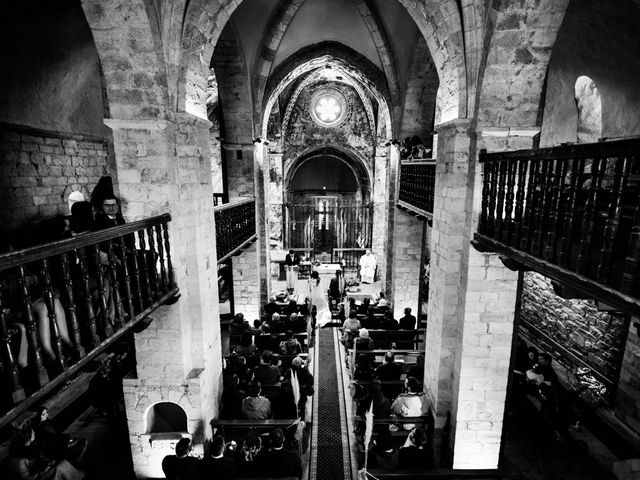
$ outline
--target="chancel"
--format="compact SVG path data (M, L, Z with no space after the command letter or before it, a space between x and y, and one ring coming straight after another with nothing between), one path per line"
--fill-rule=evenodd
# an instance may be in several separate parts
M633 479L640 475L640 283L640 1L632 0L481 1L477 0L0 0L0 441L0 479L262 478L337 479Z

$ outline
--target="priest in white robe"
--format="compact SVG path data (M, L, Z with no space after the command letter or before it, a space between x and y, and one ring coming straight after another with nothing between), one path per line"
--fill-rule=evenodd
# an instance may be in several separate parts
M373 283L375 275L376 267L377 262L375 257L372 253L371 250L367 249L365 254L360 259L360 273L361 283Z

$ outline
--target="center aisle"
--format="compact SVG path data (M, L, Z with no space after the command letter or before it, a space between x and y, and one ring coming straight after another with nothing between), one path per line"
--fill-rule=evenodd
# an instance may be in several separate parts
M317 359L317 375L315 380L316 396L317 401L314 402L313 423L312 435L314 447L311 460L310 480L322 480L351 479L351 462L348 435L348 430L342 381L338 376L337 369L341 367L337 360L339 343L335 342L334 328L322 328L317 331L318 338Z

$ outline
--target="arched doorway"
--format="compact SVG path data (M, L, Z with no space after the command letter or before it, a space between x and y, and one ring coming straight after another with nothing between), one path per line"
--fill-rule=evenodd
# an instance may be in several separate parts
M362 163L343 152L332 148L323 148L302 156L294 162L286 176L286 198L284 219L285 245L289 248L301 248L312 249L314 253L333 253L334 249L370 247L371 239L371 213L370 196L371 192L369 175Z

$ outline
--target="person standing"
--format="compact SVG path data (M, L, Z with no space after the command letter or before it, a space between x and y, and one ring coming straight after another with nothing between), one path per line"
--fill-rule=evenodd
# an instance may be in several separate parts
M362 283L373 283L375 279L376 265L377 264L375 256L372 253L370 249L367 249L365 254L360 259L360 275Z
M295 289L297 278L298 280L298 272L300 261L300 256L290 249L285 258L286 280L286 284L287 290L291 293L293 293Z
M331 301L335 301L336 304L340 303L344 294L345 290L345 284L343 276L341 270L336 270L335 275L330 281L329 292L329 297Z

